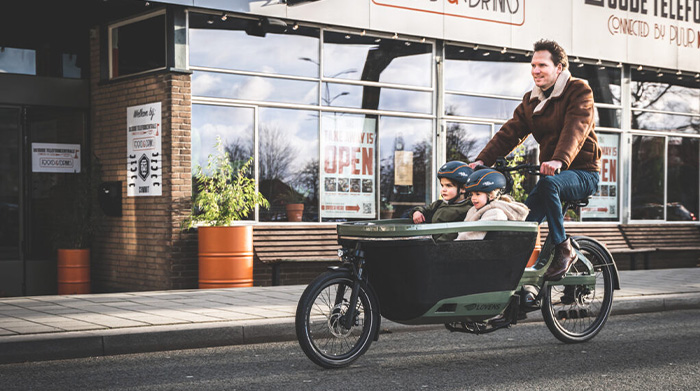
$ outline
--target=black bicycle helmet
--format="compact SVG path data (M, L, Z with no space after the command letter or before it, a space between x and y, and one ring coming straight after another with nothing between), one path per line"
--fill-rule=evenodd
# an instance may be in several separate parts
M474 171L469 167L467 163L460 161L451 161L444 164L438 171L438 178L446 178L456 182L461 185L465 185L469 177Z
M497 170L491 169L482 169L472 173L469 177L465 186L467 192L481 192L488 193L496 189L505 190L507 182L505 176Z

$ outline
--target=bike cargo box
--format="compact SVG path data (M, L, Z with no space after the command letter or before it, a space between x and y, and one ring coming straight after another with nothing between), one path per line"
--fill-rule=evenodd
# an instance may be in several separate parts
M510 295L516 289L534 247L538 224L532 222L512 221L488 221L422 224L417 225L406 219L393 219L339 224L338 228L339 242L344 248L354 248L359 241L364 254L368 280L379 298L382 315L389 320L408 324L431 323L437 318L453 321L467 310L458 306L468 307L469 299L464 296L496 292ZM432 235L463 231L487 231L486 237L482 240L435 242ZM454 298L454 304L443 304L439 309L435 306L440 302L445 303ZM483 312L484 318L493 315L494 310ZM473 320L480 320L477 312Z

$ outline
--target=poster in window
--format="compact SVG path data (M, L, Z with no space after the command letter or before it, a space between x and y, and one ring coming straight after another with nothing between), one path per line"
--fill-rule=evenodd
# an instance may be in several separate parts
M395 151L394 162L395 166L394 179L394 184L397 186L413 186L413 151Z
M619 191L618 178L619 134L598 134L599 145L602 151L600 178L598 191L591 198L588 206L582 208L582 219L602 219L617 220L619 214L618 207Z
M161 102L150 104L128 107L127 114L127 196L162 196L162 157L161 138L162 132L161 123Z
M376 214L375 154L376 150L376 119L357 116L338 116L324 122L322 131L321 170L321 218L374 218Z
M80 144L66 144L44 143L32 143L32 172L67 173L81 173L81 148Z

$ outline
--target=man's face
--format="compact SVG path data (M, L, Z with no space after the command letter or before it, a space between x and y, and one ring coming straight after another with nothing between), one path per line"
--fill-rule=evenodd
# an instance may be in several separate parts
M562 65L560 64L555 66L552 60L550 52L546 50L534 52L531 62L532 67L531 72L536 86L543 90L546 90L553 86L556 81L558 76L562 71Z

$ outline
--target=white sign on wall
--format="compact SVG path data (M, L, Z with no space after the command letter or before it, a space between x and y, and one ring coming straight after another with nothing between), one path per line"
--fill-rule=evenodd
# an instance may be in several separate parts
M65 144L43 143L32 143L32 172L70 173L79 173L81 170L80 144Z
M127 112L127 196L162 196L162 158L161 137L162 133L161 122L161 102L150 104L128 107Z

